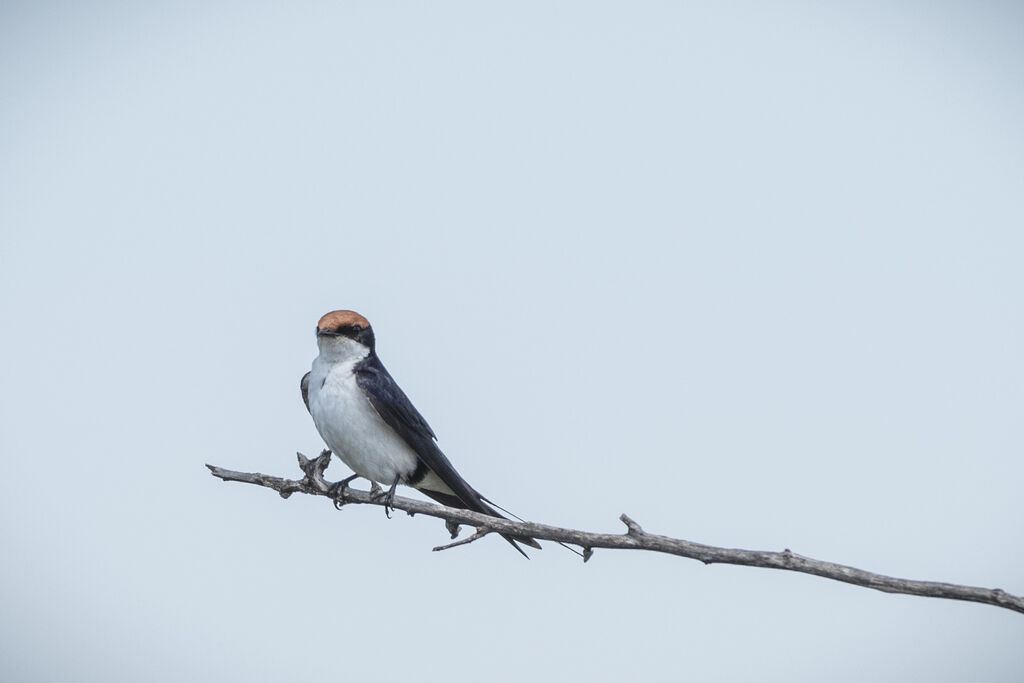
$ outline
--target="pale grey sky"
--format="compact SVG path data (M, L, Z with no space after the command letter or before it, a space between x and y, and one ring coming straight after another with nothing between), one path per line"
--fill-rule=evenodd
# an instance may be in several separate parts
M323 447L299 398L298 381L314 356L313 324L328 309L355 308L374 322L381 358L437 432L442 447L472 485L522 517L614 533L625 511L651 531L724 546L793 551L894 575L1024 591L1024 40L1024 13L1016 3L289 3L235 3L6 3L0 11L0 355L0 443L5 461L0 486L0 679L14 681L283 681L314 678L437 681L1019 681L1024 673L1024 616L991 607L878 593L804 575L697 563L664 556L598 551L589 564L552 545L525 561L497 538L438 555L429 549L446 538L440 522L331 504L213 480L203 463L294 476L294 453Z

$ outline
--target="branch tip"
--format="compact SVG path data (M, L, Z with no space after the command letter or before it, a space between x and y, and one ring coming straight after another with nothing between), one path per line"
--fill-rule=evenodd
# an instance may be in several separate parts
M641 526L624 513L620 516L620 520L626 525L628 530L627 533L630 536L635 536L642 535L645 533Z
M330 465L332 452L328 449L324 449L319 455L317 459L318 461L318 465L322 466L322 470L326 470L329 465Z

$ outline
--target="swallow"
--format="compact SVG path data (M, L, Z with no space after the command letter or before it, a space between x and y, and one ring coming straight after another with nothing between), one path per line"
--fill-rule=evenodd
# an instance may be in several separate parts
M438 446L435 433L388 372L377 355L373 330L368 320L353 310L336 310L323 315L316 326L316 337L319 353L300 383L302 397L319 433L327 445L355 474L337 483L342 488L359 476L388 488L385 500L386 513L399 484L410 486L444 505L506 519L493 508L494 504L466 482ZM539 549L540 545L534 538L503 535L519 552L526 556L519 543Z

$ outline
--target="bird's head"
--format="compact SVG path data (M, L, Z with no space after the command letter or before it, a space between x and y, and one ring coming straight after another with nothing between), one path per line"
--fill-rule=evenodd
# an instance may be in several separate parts
M368 320L358 313L348 310L338 310L327 313L319 320L316 330L316 338L321 352L338 360L345 360L365 357L373 351L375 342L373 330Z

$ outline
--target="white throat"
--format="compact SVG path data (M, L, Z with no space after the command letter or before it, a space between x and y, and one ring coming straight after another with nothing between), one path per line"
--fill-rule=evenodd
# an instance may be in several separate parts
M370 354L370 349L365 345L350 338L341 336L335 337L322 336L317 338L319 350L319 357L323 360L330 363L339 363L352 362L364 359Z

